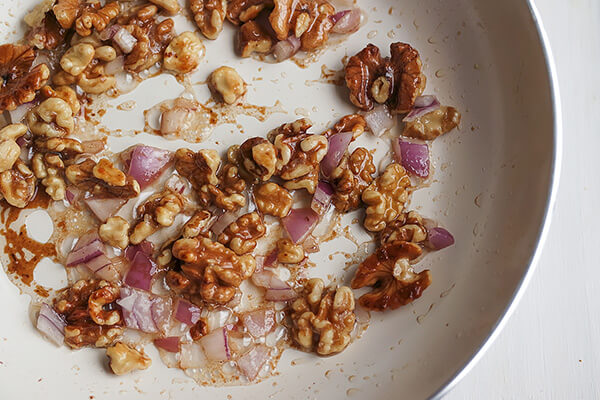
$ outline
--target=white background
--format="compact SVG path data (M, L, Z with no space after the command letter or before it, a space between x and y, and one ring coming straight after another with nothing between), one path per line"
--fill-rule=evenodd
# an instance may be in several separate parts
M600 399L600 261L598 253L600 246L600 40L600 0L536 0L549 37L558 71L564 119L564 138L563 161L559 192L550 233L539 264L530 285L516 311L490 350L467 376L446 398L453 399Z

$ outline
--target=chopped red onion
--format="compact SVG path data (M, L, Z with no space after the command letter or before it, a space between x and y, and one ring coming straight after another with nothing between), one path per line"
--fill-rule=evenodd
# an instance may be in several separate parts
M170 151L149 146L140 145L135 147L131 153L131 156L128 171L128 175L132 176L139 184L141 189L143 189L152 183L161 175L172 159L172 154Z
M380 137L386 132L393 128L396 123L396 119L389 111L386 105L382 104L376 106L371 110L363 114L370 131L376 136Z
M263 262L263 267L270 267L274 265L277 262L278 256L279 251L277 247L271 251L265 258Z
M450 246L454 244L455 240L453 236L450 232L445 229L441 227L436 227L428 229L428 233L427 242L428 246L435 250L439 250Z
M149 333L164 332L168 331L172 309L170 298L164 298L145 292L139 291L129 287L121 287L120 292L120 298L117 302L121 307L124 319L127 327Z
M438 109L441 105L436 96L430 95L423 96L416 97L413 109L403 118L403 122L412 122L418 118Z
M118 56L113 60L105 64L104 69L105 74L108 75L113 75L113 76L120 72L124 71L124 56Z
M98 36L101 41L104 41L112 39L117 32L122 28L120 25L116 24L113 25L106 28L101 32L100 32Z
M228 341L227 329L224 327L215 330L207 335L204 336L198 340L204 350L205 354L209 360L220 361L229 360L231 357Z
M186 189L187 185L185 181L181 176L177 175L171 175L167 180L165 184L165 188L166 187L173 191L181 194L184 193L185 189Z
M316 189L311 202L311 209L320 215L322 215L326 212L330 205L332 200L333 193L334 193L333 189L329 183L320 180Z
M255 380L259 373L262 368L269 358L270 354L270 349L263 344L259 344L246 353L238 359L237 364L241 371L246 377L250 381Z
M19 137L15 140L21 149L25 148L29 148L33 142L33 140L31 136L27 134L26 134Z
M136 245L129 245L125 250L125 257L131 261L135 258L136 254L141 251L145 254L150 257L153 253L154 247L153 243L145 240L140 243Z
M287 301L292 300L297 298L297 294L291 287L286 289L267 289L265 293L265 299L269 301Z
M104 254L105 250L104 244L96 236L96 238L84 245L80 247L76 246L68 255L66 261L66 267L75 266L81 264L87 263L97 257Z
M62 344L64 340L64 331L66 323L62 316L59 314L51 307L47 304L43 303L38 316L36 324L37 329L53 342L58 345Z
M181 368L185 369L190 368L201 368L207 365L207 359L202 347L199 343L191 342L193 343L185 343L181 344L181 351L180 364Z
M296 244L301 243L314 229L319 221L319 215L313 210L309 208L300 208L291 210L287 217L282 218L282 222L291 240Z
M149 291L152 285L152 277L156 271L157 267L152 259L142 251L138 251L134 257L130 268L124 280L127 285L140 289Z
M219 216L216 220L211 227L211 231L217 236L228 226L232 223L236 221L238 217L238 213L227 211Z
M115 215L118 211L126 202L126 200L118 198L96 198L92 197L84 200L85 204L89 207L92 212L101 222L105 222L110 217Z
M12 124L19 123L23 120L27 113L36 105L36 104L35 100L31 102L25 103L20 105L13 110L8 112L10 116L10 119Z
M349 145L353 138L353 132L342 132L332 135L328 140L328 151L320 165L322 174L326 177L330 176L330 175L338 165L346 152Z
M156 347L160 348L169 352L175 353L179 352L180 337L173 336L172 337L158 338L154 340L154 343Z
M331 32L336 33L345 34L354 33L359 29L361 21L361 10L357 8L354 9L341 11L335 14L330 17L334 25L332 28Z
M127 54L131 52L136 44L137 40L127 29L121 28L113 35L112 39L120 48L123 52Z
M161 115L160 128L161 134L166 135L171 134L175 134L184 129L186 126L190 117L191 110L184 108L177 107L164 111Z
M395 155L395 159L410 173L425 178L429 176L430 166L429 149L427 144L414 143L401 140L403 139L399 138L393 142L393 147Z
M290 287L287 283L283 281L275 274L270 270L264 270L254 273L251 278L252 282L257 286L262 287L268 289L276 289L280 290L285 289L290 289Z
M273 47L273 55L276 61L280 62L290 58L294 55L300 50L301 44L300 39L293 35L284 40L280 41L276 43Z
M183 299L179 299L177 302L175 314L175 319L181 322L191 326L197 323L201 316L201 312L200 308L193 304Z
M86 262L85 261L85 266L89 269L94 273L95 273L100 270L111 264L112 264L112 262L106 255L102 253L96 257Z
M303 247L305 252L308 253L317 253L319 250L319 240L312 235L309 235L305 240L303 243Z
M274 310L270 309L264 309L260 310L256 310L245 314L242 318L244 325L248 331L251 335L257 338L264 336L272 329L275 324L275 314Z

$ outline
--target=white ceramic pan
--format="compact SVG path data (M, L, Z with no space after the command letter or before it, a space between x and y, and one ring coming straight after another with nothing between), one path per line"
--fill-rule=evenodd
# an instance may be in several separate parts
M279 374L256 385L224 388L201 387L177 369L167 369L151 350L154 362L151 369L121 378L107 372L104 352L88 350L76 351L56 347L41 338L28 318L29 299L0 272L0 399L127 399L140 398L165 399L222 398L247 399L370 398L384 399L441 397L475 364L515 307L530 278L546 233L558 178L560 147L560 114L556 81L548 44L531 0L400 0L356 0L368 16L365 27L304 70L292 63L261 64L254 60L236 58L232 49L233 31L227 29L216 43L205 41L207 55L191 82L204 81L209 72L221 65L233 65L249 83L248 103L271 106L279 99L284 113L273 113L264 123L246 115L237 118L246 133L239 133L235 125L221 125L206 142L191 147L224 149L225 145L253 135L263 135L277 125L307 115L321 128L352 110L344 89L319 80L322 64L333 70L340 70L342 56L354 54L371 41L386 50L392 41L407 41L420 51L428 78L427 92L435 94L446 104L454 105L464 114L460 129L434 141L435 180L431 186L416 193L411 206L444 224L456 237L456 245L427 257L422 264L433 272L433 283L418 301L395 311L373 314L367 332L340 355L323 358L287 349L279 364ZM129 113L111 108L102 122L108 129L143 129L141 111L163 100L177 97L183 89L170 75L145 81L135 91L113 102L113 106L133 98L137 107ZM4 0L0 5L0 30L4 43L20 34L22 16L37 0ZM112 138L109 142L115 151L141 141L173 149L187 145L144 134ZM352 276L338 267L345 261L340 255L331 261L322 255L312 275L323 276L332 271L347 282ZM36 271L36 280L53 288L65 283L59 269L48 265ZM39 237L51 227L37 216L30 232ZM342 240L324 246L325 251L356 249ZM205 85L194 85L201 99L208 98ZM382 139L379 147L390 145Z

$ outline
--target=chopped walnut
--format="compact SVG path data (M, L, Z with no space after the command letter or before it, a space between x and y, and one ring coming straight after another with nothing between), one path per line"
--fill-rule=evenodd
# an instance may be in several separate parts
M361 204L361 197L365 189L372 183L373 179L372 175L376 172L376 170L371 153L365 148L359 147L349 156L345 155L338 167L331 173L331 182L334 189L334 194L332 198L333 203L337 210L341 212L347 212L357 209Z
M36 5L31 11L27 13L23 19L26 24L30 27L34 28L42 24L46 16L46 13L51 10L56 0L43 0L36 4Z
M225 164L218 173L219 181L218 186L209 184L202 187L200 192L201 204L206 205L213 204L222 209L231 211L236 210L242 207L246 204L246 198L244 192L246 188L246 183L239 175L238 168L232 164Z
M193 15L195 21L200 30L205 37L213 40L217 38L223 27L223 23L226 15L227 7L227 0L190 0L190 9Z
M120 298L119 288L113 284L103 281L98 284L98 289L91 294L88 299L88 312L92 321L99 325L113 325L118 324L121 320L121 313L117 310L105 310L104 307L114 302Z
M309 280L305 286L303 296L293 302L291 307L292 335L295 342L304 349L309 351L314 349L319 355L328 355L341 352L347 347L351 339L350 335L354 327L356 319L354 312L355 307L354 296L351 290L347 287L329 288L325 289L323 281L317 277Z
M58 22L62 28L67 29L72 27L80 11L80 0L57 0L55 4L52 9L55 16Z
M427 230L424 225L422 217L416 211L409 211L411 212L401 214L396 220L388 224L384 230L380 232L380 243L385 244L395 241L402 241L422 244L427 238Z
M41 21L35 24L36 25L28 24L33 27L28 32L25 37L25 43L38 49L55 50L64 43L67 35L67 30L61 27L54 14L55 13L46 13Z
M165 49L163 65L166 69L182 74L190 72L196 68L204 55L204 46L195 33L191 32L184 32L173 39Z
M167 14L171 15L175 15L176 14L180 11L180 6L177 0L148 0L152 3L158 6L167 12Z
M119 216L114 216L108 218L104 224L100 225L98 233L101 239L106 243L114 247L125 249L129 244L129 239L128 234L130 226L128 222L123 218Z
M68 166L65 171L65 175L70 182L82 190L87 191L95 195L114 197L118 197L126 199L132 198L138 196L140 192L140 188L138 182L118 169L107 159L102 159L97 163L90 159L87 159L80 163Z
M213 71L210 76L208 81L208 85L212 93L218 98L228 104L232 104L238 101L246 92L246 84L236 70L227 66L222 66Z
M419 257L422 252L421 247L414 243L398 241L394 241L382 245L376 252L361 263L351 283L352 288L357 289L367 286L375 288L369 293L365 294L359 298L359 303L364 307L372 310L381 311L388 309L394 309L407 304L420 297L425 289L430 285L431 281L429 270L416 274L409 262Z
M235 25L240 25L250 20L257 18L258 16L264 9L273 7L273 0L229 0L227 6L227 19Z
M73 115L77 115L81 109L81 105L77 97L75 90L68 86L58 86L54 88L48 86L44 86L40 92L45 98L59 98L63 100L68 103L71 109Z
M277 256L277 260L282 263L291 264L295 264L299 263L303 261L305 257L304 249L301 245L295 244L290 240L286 238L277 240L277 247L278 251Z
M238 166L239 166L256 180L265 182L271 178L275 172L277 161L277 157L275 147L266 139L258 137L254 137L243 142L233 156Z
M20 156L21 152L21 147L17 144L16 139L27 133L27 127L22 124L10 124L1 129L0 130L0 173L11 169Z
M94 58L95 54L95 47L86 43L79 43L68 49L62 57L60 61L61 66L64 71L74 76L81 74L87 67Z
M292 196L287 189L284 188L273 182L268 182L257 187L254 192L255 202L258 210L265 215L270 215L282 218L288 215L291 209L293 202Z
M203 300L208 302L223 304L229 302L234 296L239 285L253 274L256 265L254 258L250 255L239 256L218 242L214 242L207 238L199 237L179 239L173 244L172 251L173 256L182 262L179 271L169 271L167 275L167 282L172 289L195 302Z
M75 123L71 106L64 100L60 98L52 97L45 100L29 112L26 117L29 128L34 134L47 137L62 137L72 133Z
M356 114L351 114L343 117L330 129L323 133L324 136L329 137L335 134L345 132L353 132L353 140L358 138L359 136L363 134L367 126L366 121L362 115Z
M11 111L20 105L34 100L37 92L48 80L50 73L49 69L46 64L33 65L36 55L33 49L27 46L21 45L6 44L0 46L0 111L7 110Z
M211 213L205 210L202 210L197 212L187 221L183 227L182 232L182 236L185 238L194 238L200 236L207 236L209 233L210 227L214 219Z
M105 74L104 64L98 63L95 59L81 74L76 77L76 83L85 93L92 94L101 94L106 92L116 86L116 79L114 76Z
M254 250L257 244L256 240L261 237L266 233L266 228L260 214L253 212L241 216L235 221L225 228L223 232L219 235L218 240L221 244L226 245L238 255L242 255L250 252Z
M364 223L365 228L370 231L375 232L383 230L387 224L395 220L402 212L405 204L408 199L409 191L411 184L409 176L403 167L396 163L391 163L385 170L376 180L363 191L362 198L363 202L367 205L366 216Z
M110 367L114 374L119 375L127 374L135 370L144 370L150 367L151 363L151 359L142 351L137 350L121 342L118 342L107 349L106 353L110 360Z
M107 27L109 23L119 15L120 9L119 3L116 0L115 2L109 3L102 7L100 2L90 3L86 3L83 8L79 11L79 15L75 21L75 29L78 34L83 37L91 35L93 30L101 32Z
M401 135L423 140L432 140L456 128L460 124L461 116L457 109L453 107L442 106L436 110L417 118L411 122L407 122Z
M266 54L272 51L271 50L273 45L273 40L269 34L255 21L249 21L241 26L237 36L236 49L238 54L242 57L250 57L253 53Z
M138 217L138 221L135 225L129 239L132 244L138 244L157 231L162 227L167 227L173 224L176 216L183 211L185 200L182 195L169 189L166 189L162 192L151 196L137 208Z
M195 153L191 150L182 148L177 150L175 154L175 168L179 174L188 179L195 190L199 191L204 186L208 184L217 185L219 181L217 174L221 161L219 154L213 150L201 150Z
M412 108L416 98L422 94L426 83L426 79L422 72L422 64L418 52L408 44L398 42L391 45L391 57L387 58L381 57L379 48L374 45L370 44L357 54L350 58L345 68L345 74L346 84L350 92L350 99L354 105L365 111L371 110L375 103L387 104L393 113L408 113Z
M13 206L19 208L25 208L34 197L36 192L36 179L33 173L21 159L17 159L12 168L0 173L0 192L8 203Z

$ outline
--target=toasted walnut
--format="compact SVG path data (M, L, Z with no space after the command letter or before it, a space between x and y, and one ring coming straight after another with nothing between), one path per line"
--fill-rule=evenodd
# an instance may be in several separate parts
M86 43L79 43L68 49L62 57L60 61L61 66L64 71L74 76L81 74L87 67L94 58L95 52L94 46Z
M427 238L427 230L424 225L422 217L416 211L409 211L411 212L401 214L396 220L388 224L384 230L380 233L380 243L385 244L396 241L401 241L417 243L423 243Z
M57 201L64 200L66 193L66 184L60 173L64 168L64 162L58 154L46 153L40 153L42 152L34 154L31 161L31 165L35 177L41 180L41 184L45 187L46 192L52 199Z
M257 187L254 192L255 201L257 208L261 213L282 218L288 215L291 209L293 202L292 196L289 191L275 183L271 182L268 182Z
M127 199L135 197L140 194L140 188L138 183L131 177L126 175L115 167L108 159L102 159L97 163L90 159L87 159L80 163L68 166L65 171L65 175L70 182L82 190L87 191L95 195L117 197Z
M171 70L178 73L188 73L195 69L204 55L204 46L195 33L191 32L184 32L171 41L165 50L163 65L167 70Z
M29 12L25 15L24 20L26 24L30 27L35 27L42 24L45 18L47 12L51 10L54 4L55 0L44 0L38 3L37 3L35 7Z
M232 156L239 166L256 180L263 181L267 181L272 177L275 172L277 161L277 157L275 147L270 142L263 138L257 137L246 140Z
M109 217L106 222L99 227L99 236L104 242L114 247L125 249L129 244L129 240L128 233L130 226L126 220L119 216L112 217Z
M295 264L299 263L304 260L305 256L303 246L295 244L290 240L286 238L282 239L278 240L277 245L278 252L277 255L277 260L282 263L291 264Z
M27 121L29 128L34 134L49 137L61 137L72 133L75 123L70 105L62 99L53 97L45 100L27 114Z
M122 375L127 374L135 370L145 370L151 366L151 359L142 351L137 350L121 342L118 342L111 347L107 348L106 353L110 360L110 366L112 371L117 375Z
M371 110L374 106L374 102L387 104L393 113L408 113L412 108L416 98L422 94L426 83L426 79L422 72L422 64L418 52L408 44L398 42L391 45L391 58L382 58L379 49L374 45L370 44L357 54L350 58L345 68L345 74L346 84L350 92L350 99L354 105L365 111Z
M225 228L223 232L219 235L218 240L222 244L227 246L238 255L242 255L250 252L254 250L257 244L256 240L264 235L266 231L266 228L260 214L253 212L241 216L235 221Z
M357 209L361 204L361 197L365 189L372 183L373 179L372 175L376 172L376 170L371 153L366 149L361 147L356 149L350 156L345 155L340 164L331 174L331 182L334 189L334 194L332 198L333 203L337 210L341 212L346 212Z
M102 94L116 86L116 78L111 75L106 75L103 64L97 64L85 70L82 74L77 77L77 85L85 92L89 94Z
M362 195L362 200L368 206L366 210L366 217L364 223L365 228L370 231L375 232L383 230L387 224L395 220L404 209L404 205L408 199L411 184L409 176L403 167L396 163L391 163L385 170L374 182L365 189Z
M75 21L75 29L78 34L83 37L91 35L93 29L101 33L108 25L111 21L119 15L120 9L119 3L116 1L108 4L101 8L100 2L90 3L86 3Z
M178 149L175 154L175 168L179 174L188 179L191 183L195 190L199 191L204 186L208 184L217 185L219 181L217 174L221 161L219 154L213 150L201 150L196 153L188 149Z
M76 93L71 87L67 86L58 86L55 88L48 86L44 86L40 92L45 98L53 98L51 97L59 98L63 100L68 103L71 109L73 115L77 115L81 108L81 106Z
M190 9L194 17L195 22L204 36L209 39L216 39L222 30L227 8L227 0L190 0Z
M21 147L16 143L16 139L24 135L27 131L27 127L22 124L10 124L0 130L0 173L11 169L21 154Z
M343 117L330 129L323 133L324 136L329 137L335 134L345 132L352 132L354 140L364 133L366 126L366 121L362 115L358 114L351 114Z
M195 213L186 223L183 227L182 232L182 236L185 238L193 238L199 236L207 236L211 225L214 219L211 213L205 210L202 210Z
M411 122L407 122L402 135L423 140L432 140L456 128L460 124L461 114L453 107L442 106L436 110L417 118Z
M26 164L19 159L17 159L12 168L0 173L0 192L8 203L13 206L19 208L25 208L34 197L36 190L36 179L32 171L28 168Z
M62 28L67 29L71 28L75 22L80 10L80 0L58 0L52 9L55 16L58 22Z
M64 43L67 34L67 30L61 27L54 14L49 12L44 15L42 20L37 25L28 24L33 27L27 33L24 38L26 43L38 49L54 50Z
M95 50L95 58L105 62L109 62L115 60L117 56L117 53L114 47L107 45L102 45L104 46L97 47Z
M294 341L304 349L309 351L314 349L319 355L328 355L341 352L350 344L350 334L353 330L356 319L354 312L355 307L354 296L349 287L329 288L325 290L323 281L318 278L312 278L305 286L303 296L292 303L291 318L293 323L292 334Z
M137 210L139 217L129 238L132 244L138 244L157 231L162 227L167 227L173 224L176 216L183 211L185 200L182 195L169 189L165 189L163 192L153 195L138 207Z
M429 270L416 274L409 262L419 257L423 251L418 245L410 242L394 241L383 245L373 254L361 263L350 285L355 289L370 286L374 288L370 293L365 294L359 298L359 303L364 307L372 310L381 311L388 309L394 309L407 304L420 297L425 289L430 285L431 281Z
M152 3L158 6L167 12L167 14L171 15L175 15L176 14L180 11L180 6L177 0L148 0Z
M21 104L33 101L38 90L45 84L49 77L50 73L49 69L46 64L33 65L36 55L33 49L27 46L21 45L6 44L0 46L0 111L7 110L11 111Z
M98 289L91 294L88 299L88 311L91 319L98 325L113 325L118 324L121 320L121 316L119 310L105 310L104 307L114 302L120 298L120 292L118 287L105 281L101 281L98 286Z
M249 57L254 53L265 54L271 52L273 44L273 40L269 34L255 21L248 21L242 25L238 33L236 49L238 54L242 57Z
M227 19L235 25L240 25L247 21L255 19L264 9L273 7L273 0L229 0L227 6Z
M222 66L213 71L209 77L208 84L211 91L216 97L228 104L232 104L238 101L246 92L246 84L236 70L227 66Z

